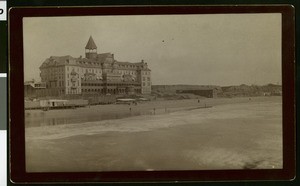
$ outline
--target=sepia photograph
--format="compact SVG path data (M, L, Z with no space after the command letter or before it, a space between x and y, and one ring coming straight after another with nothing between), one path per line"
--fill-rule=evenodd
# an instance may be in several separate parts
M27 173L52 172L98 172L121 171L232 170L254 169L258 170L283 169L282 60L282 13L218 13L208 14L126 15L27 17L23 17L24 99L25 151L25 167Z

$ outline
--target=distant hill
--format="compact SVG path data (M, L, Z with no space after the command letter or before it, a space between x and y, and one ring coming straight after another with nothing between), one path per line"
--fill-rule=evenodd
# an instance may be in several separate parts
M243 84L242 85L236 86L227 86L221 87L222 91L219 96L223 97L227 97L246 96L278 96L282 95L282 86L280 85L270 84L261 86L255 85L251 85L251 86Z
M220 87L222 86L208 85L186 85L181 84L177 85L152 85L152 94L159 96L157 97L172 98L182 98L182 97L186 99L195 97L195 95L200 96L199 92L212 91L213 93L213 97L232 97L255 96L278 96L282 95L282 86L280 85L270 84L261 86L255 85L248 85L244 84L233 86L226 86ZM208 96L203 96L206 97Z
M192 99L204 97L216 97L218 92L222 91L221 87L220 86L208 85L187 85L180 84L176 85L153 85L152 88L152 94L157 96L158 98L171 99Z
M174 93L179 90L208 90L213 89L221 91L221 87L220 86L208 85L187 85L179 84L177 85L152 85L152 91L165 92Z

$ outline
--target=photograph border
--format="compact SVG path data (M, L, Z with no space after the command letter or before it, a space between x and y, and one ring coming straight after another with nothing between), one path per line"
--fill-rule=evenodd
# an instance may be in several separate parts
M11 180L16 183L33 182L31 183L50 182L136 182L181 181L218 181L241 180L292 180L295 176L296 163L295 134L295 61L295 11L293 6L289 5L226 5L222 6L117 6L93 7L14 7L9 10L9 29L8 33L9 49L9 117L9 149L10 159L9 163ZM282 106L283 110L282 115L283 123L282 127L283 139L283 169L225 170L208 170L164 171L123 171L101 172L59 172L27 173L25 167L25 137L24 114L24 76L23 25L22 21L24 17L80 16L131 15L165 15L174 14L178 15L183 14L234 14L237 13L282 13Z

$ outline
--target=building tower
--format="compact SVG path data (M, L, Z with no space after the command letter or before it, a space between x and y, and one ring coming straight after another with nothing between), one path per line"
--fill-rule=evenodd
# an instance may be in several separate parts
M91 35L90 37L87 44L86 45L85 50L86 58L91 59L95 59L97 56L97 47Z

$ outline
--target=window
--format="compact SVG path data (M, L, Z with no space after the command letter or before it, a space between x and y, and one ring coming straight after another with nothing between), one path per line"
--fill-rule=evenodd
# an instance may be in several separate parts
M143 83L143 86L145 86L145 83Z
M147 77L147 80L150 81L150 77Z
M145 79L147 78L143 77L143 81L147 80Z

